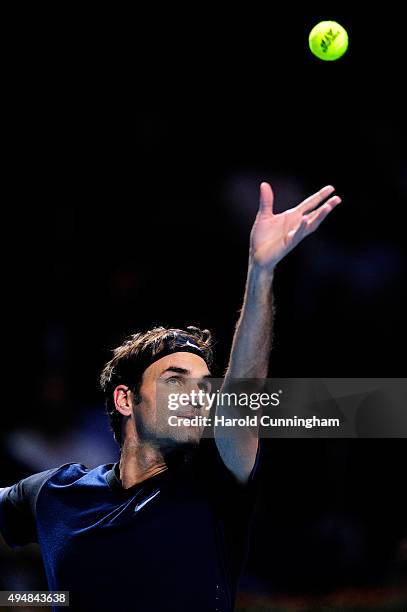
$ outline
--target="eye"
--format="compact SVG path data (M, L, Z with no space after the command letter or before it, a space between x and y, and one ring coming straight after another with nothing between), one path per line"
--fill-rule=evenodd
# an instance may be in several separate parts
M203 382L198 383L198 388L204 392L205 393L209 393L211 390L212 386L210 382L206 381L201 381Z
M171 377L166 380L166 381L170 386L179 385L182 383L181 379L178 377Z

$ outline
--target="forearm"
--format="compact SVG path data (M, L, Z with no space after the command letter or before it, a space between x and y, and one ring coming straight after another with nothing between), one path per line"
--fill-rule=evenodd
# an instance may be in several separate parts
M268 366L272 341L273 328L274 306L272 290L273 270L258 267L249 260L248 272L242 308L233 339L228 367L225 374L225 382L229 379L244 378L263 379L267 377Z
M245 394L257 391L267 374L273 327L273 307L272 286L273 272L253 265L249 260L248 274L242 308L233 339L230 358L222 388L222 393L236 392ZM231 428L215 427L215 438L220 454L225 464L240 482L246 482L253 467L258 446L258 423L254 426L244 427L237 425ZM231 419L254 415L248 409L232 402L216 406L216 417ZM252 379L248 385L246 380L242 385L235 379L248 379Z

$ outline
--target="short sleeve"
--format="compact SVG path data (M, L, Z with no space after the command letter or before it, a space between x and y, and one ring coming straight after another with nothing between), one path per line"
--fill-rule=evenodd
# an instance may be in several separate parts
M199 452L199 468L201 473L201 477L206 481L217 503L218 508L226 513L232 511L239 514L239 509L243 515L249 513L253 508L258 493L259 487L262 450L261 438L259 438L255 461L247 482L243 483L239 482L225 464L220 454L214 437L201 438Z
M35 510L36 500L42 486L47 480L58 468L32 475L20 481L12 486L0 488L0 531L6 543L12 547L20 546L35 542L37 541Z

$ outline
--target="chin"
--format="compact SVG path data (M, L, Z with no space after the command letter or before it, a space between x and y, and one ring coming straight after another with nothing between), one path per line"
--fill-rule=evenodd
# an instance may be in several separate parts
M190 446L198 446L199 443L201 438L201 434L199 433L194 433L190 431L188 431L183 435L182 433L174 440L175 444L181 445L181 446L185 445Z
M172 435L171 437L165 438L161 438L161 442L163 442L163 446L168 448L179 449L193 449L198 447L201 437L201 433L195 433L190 431L183 432L178 431L176 436Z

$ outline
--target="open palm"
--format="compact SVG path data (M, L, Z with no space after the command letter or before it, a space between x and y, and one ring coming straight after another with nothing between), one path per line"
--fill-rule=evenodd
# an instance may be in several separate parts
M317 208L324 200L334 192L334 187L328 185L299 204L295 207L278 214L273 213L273 203L274 197L272 189L269 183L263 182L260 186L260 200L259 209L250 236L250 256L253 261L263 267L273 267L305 237L315 231L328 214L341 202L341 198L337 196L330 197L323 205Z

